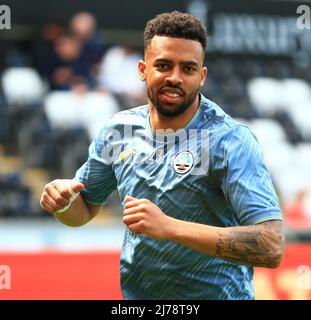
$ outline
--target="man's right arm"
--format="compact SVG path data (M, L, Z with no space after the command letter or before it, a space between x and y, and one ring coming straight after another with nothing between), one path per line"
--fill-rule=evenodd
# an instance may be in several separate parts
M70 200L74 193L78 193L84 189L84 185L80 183L73 180L61 179L57 179L47 184L44 189L41 198L40 203L41 207L50 213L54 215L56 219L67 226L76 227L84 225L95 217L99 211L101 206L97 205L92 205L85 202L80 193L73 202L70 204ZM69 205L70 205L68 209L59 213L56 213Z

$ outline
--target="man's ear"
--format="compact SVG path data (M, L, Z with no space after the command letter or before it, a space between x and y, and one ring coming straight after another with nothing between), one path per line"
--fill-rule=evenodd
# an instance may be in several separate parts
M138 63L138 68L139 76L142 81L145 81L146 79L146 62L144 60L140 60Z
M204 85L206 76L207 76L208 71L207 67L203 67L201 72L200 85L202 87Z

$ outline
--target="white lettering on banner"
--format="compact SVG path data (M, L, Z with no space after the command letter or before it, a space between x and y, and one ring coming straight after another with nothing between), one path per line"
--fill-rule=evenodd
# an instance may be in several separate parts
M301 30L306 28L310 22L310 17L305 17L309 14L306 10L304 15L301 20L298 28L297 17L287 17L263 15L239 14L215 14L213 21L213 33L209 37L209 45L206 50L210 52L216 51L220 51L224 53L249 53L258 54L281 55L292 55L296 54L298 50L311 52L311 36L306 34L306 30Z

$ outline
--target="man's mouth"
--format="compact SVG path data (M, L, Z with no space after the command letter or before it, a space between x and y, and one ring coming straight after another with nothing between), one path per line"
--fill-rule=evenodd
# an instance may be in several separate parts
M179 97L180 95L176 93L172 93L169 92L165 93L164 94L170 97Z
M182 97L183 96L183 92L179 89L167 88L163 88L165 89L160 90L160 95L162 99L169 103L174 103L179 102L179 101Z

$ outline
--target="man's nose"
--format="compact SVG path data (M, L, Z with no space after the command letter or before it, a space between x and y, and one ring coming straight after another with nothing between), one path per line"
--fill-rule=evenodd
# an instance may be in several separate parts
M171 73L166 77L166 81L174 85L182 84L183 80L182 78L181 71L177 68L173 68L175 69L172 69Z

